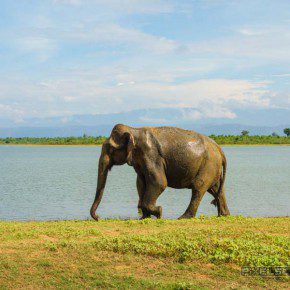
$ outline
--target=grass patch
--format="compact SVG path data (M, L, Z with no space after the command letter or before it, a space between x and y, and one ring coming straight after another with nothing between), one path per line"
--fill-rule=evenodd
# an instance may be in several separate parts
M201 217L190 220L133 220L71 221L43 222L0 222L0 289L35 288L86 289L91 288L106 289L110 288L127 289L201 289L242 288L246 289L259 288L287 289L290 277L245 277L240 274L241 266L289 266L289 252L290 248L289 235L289 218L255 218L233 217L222 218L210 217Z

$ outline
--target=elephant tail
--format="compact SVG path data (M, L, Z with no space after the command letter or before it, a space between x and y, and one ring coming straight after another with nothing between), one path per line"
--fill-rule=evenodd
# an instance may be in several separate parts
M217 194L218 197L221 194L225 181L227 166L227 161L224 153L220 147L219 150L222 156L222 165L223 169L222 170L222 174L220 178L220 182L219 187Z

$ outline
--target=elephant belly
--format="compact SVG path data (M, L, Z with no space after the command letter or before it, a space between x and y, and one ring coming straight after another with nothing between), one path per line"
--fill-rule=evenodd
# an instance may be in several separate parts
M174 188L178 189L185 188L192 188L193 182L199 170L199 166L193 166L193 164L186 164L186 166L180 166L180 164L174 166L170 166L170 168L167 168L167 175L166 173L168 186Z
M167 157L166 168L166 173L168 186L175 188L192 188L194 179L195 179L201 167L205 160L206 156L206 152L204 146L195 142L189 142L170 152L172 153Z

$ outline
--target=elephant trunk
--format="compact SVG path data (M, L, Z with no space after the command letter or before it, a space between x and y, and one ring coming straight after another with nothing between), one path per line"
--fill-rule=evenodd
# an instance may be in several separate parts
M98 221L98 216L96 215L96 211L101 201L103 194L105 186L109 168L110 164L110 159L108 155L103 153L102 154L99 160L98 173L98 177L96 193L94 201L91 207L90 213L92 218Z

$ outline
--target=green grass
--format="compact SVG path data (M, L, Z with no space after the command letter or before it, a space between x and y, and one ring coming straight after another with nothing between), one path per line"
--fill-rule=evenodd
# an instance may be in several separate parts
M0 138L0 145L49 145L101 145L107 137L101 136L96 137L88 136L84 135L83 137L73 137L37 138L30 137L16 138ZM223 145L290 145L290 137L282 136L245 136L223 135L211 135L210 137L215 140L218 144Z
M223 288L234 289L249 289L258 288L287 289L290 277L247 277L240 274L241 266L289 266L289 252L290 248L289 235L290 218L246 218L242 217L212 218L201 217L193 220L158 220L148 219L140 221L135 220L69 221L43 222L0 222L0 289L31 288L87 289L91 288L106 289L110 288L127 289L219 289Z

